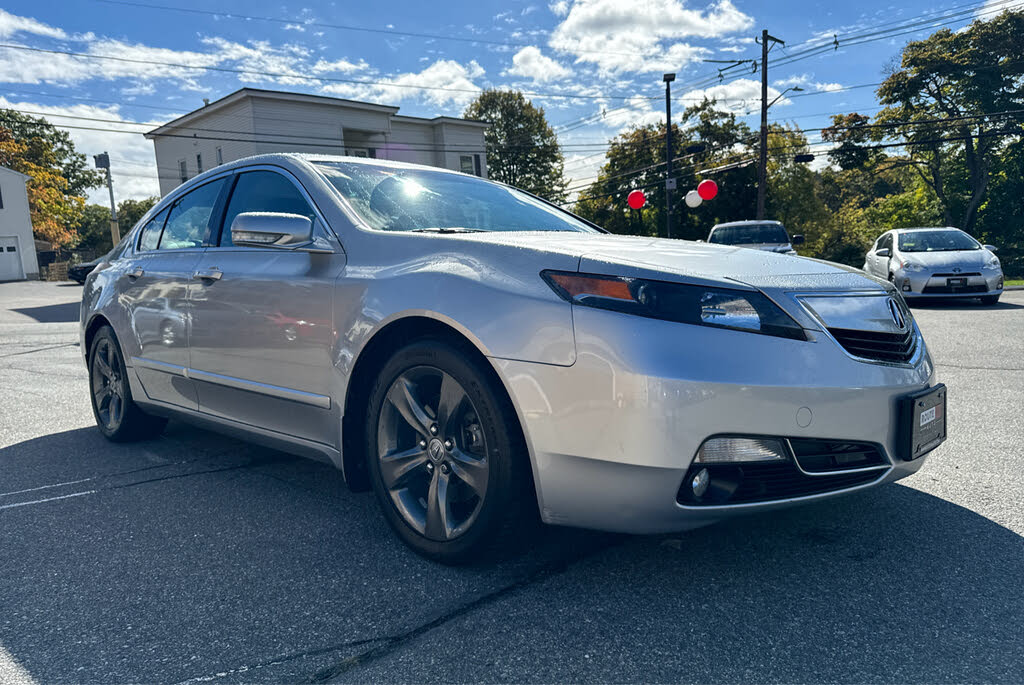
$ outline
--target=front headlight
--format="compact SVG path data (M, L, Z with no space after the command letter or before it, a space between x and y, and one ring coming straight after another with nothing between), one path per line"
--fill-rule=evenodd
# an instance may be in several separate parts
M997 256L991 255L990 259L985 263L985 268L991 269L995 269L1000 267L1000 262Z
M540 274L556 293L573 304L610 310L628 314L682 323L745 331L806 341L804 330L780 308L760 292L674 283L651 280L548 270Z
M901 267L904 271L913 273L920 272L925 270L925 266L909 261L904 261L901 263Z

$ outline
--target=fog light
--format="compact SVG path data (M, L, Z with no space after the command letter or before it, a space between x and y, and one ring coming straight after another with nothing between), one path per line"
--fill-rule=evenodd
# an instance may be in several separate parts
M691 485L694 496L698 499L702 498L706 492L710 483L710 477L707 469L701 469L692 479Z
M1003 278L1000 278L997 285L996 289L998 290L1002 290L1004 286Z
M768 438L713 438L705 442L698 451L695 461L701 463L721 463L758 462L778 460L785 460L787 456L787 451L781 440Z

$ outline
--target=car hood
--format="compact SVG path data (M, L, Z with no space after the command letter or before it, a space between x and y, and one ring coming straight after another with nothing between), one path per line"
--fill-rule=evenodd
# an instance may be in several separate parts
M954 267L967 267L973 269L980 268L991 259L992 253L987 250L979 250L947 251L921 252L900 252L900 256L905 260L931 268Z
M765 251L679 240L614 235L559 232L531 232L527 233L478 233L465 235L477 240L579 257L578 270L584 272L699 282L734 286L741 284L760 289L787 290L811 290L884 289L877 280L856 269L837 264Z

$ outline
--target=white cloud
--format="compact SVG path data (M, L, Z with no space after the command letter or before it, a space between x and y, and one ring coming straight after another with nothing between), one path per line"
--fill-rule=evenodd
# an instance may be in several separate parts
M569 4L567 0L558 0L548 5L550 11L557 16L562 17L566 16L569 11Z
M369 70L369 65L365 60L361 60L357 63L344 59L340 59L332 61L328 61L321 59L311 67L313 72L318 74L327 73L349 73Z
M706 99L715 100L719 109L742 115L749 114L760 109L761 87L760 82L752 79L737 79L737 80L703 89L690 91L682 95L680 99L689 104L694 104ZM770 102L780 95L780 91L776 88L769 86L768 91L768 98ZM792 103L788 98L783 97L776 102L774 106L783 106Z
M68 37L63 29L51 26L32 18L15 15L0 9L0 39L6 39L18 33L25 33L52 38L64 39Z
M780 88L800 87L804 90L811 90L819 92L832 92L841 91L844 87L842 84L833 82L814 82L809 74L799 74L783 79L774 81L774 85Z
M531 79L536 83L543 83L560 80L572 74L571 70L552 59L543 55L540 49L534 46L527 46L516 53L513 57L513 66L505 71L503 75L517 76Z
M411 72L392 77L377 77L377 84L333 83L323 86L323 92L350 98L380 102L396 102L407 99L420 98L436 106L452 105L462 107L468 104L482 89L473 81L485 75L485 71L474 59L465 65L453 60L438 60L420 72Z
M219 63L234 62L237 68L252 72L264 72L284 75L280 76L271 76L258 73L240 74L238 79L246 83L274 83L282 85L307 85L312 82L308 79L306 58L311 54L308 49L298 45L288 44L278 47L273 46L267 41L252 40L245 45L219 37L210 37L202 39L203 44L214 46L218 50L211 55Z
M305 32L305 27L301 24L290 23L283 26L284 30L288 30L300 32Z
M688 37L713 38L748 29L753 25L753 19L735 7L730 0L716 0L703 11L685 8L681 0L652 0L642 3L629 3L618 0L578 0L552 34L549 43L553 49L576 55L576 62L590 62L596 64L603 73L614 74L626 71L645 72L679 69L708 50L673 41L667 48L663 43Z

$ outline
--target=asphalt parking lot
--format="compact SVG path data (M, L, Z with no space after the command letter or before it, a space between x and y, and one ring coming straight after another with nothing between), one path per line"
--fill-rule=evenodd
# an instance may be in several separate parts
M370 493L350 494L338 473L326 466L175 423L156 441L124 446L108 444L93 427L77 330L79 287L70 284L0 283L0 683L452 682L675 681L724 682L1024 682L1024 416L1024 291L1007 292L999 306L931 305L914 309L949 393L949 439L914 477L865 493L678 535L633 538L551 528L529 555L453 570L415 557L390 533Z

